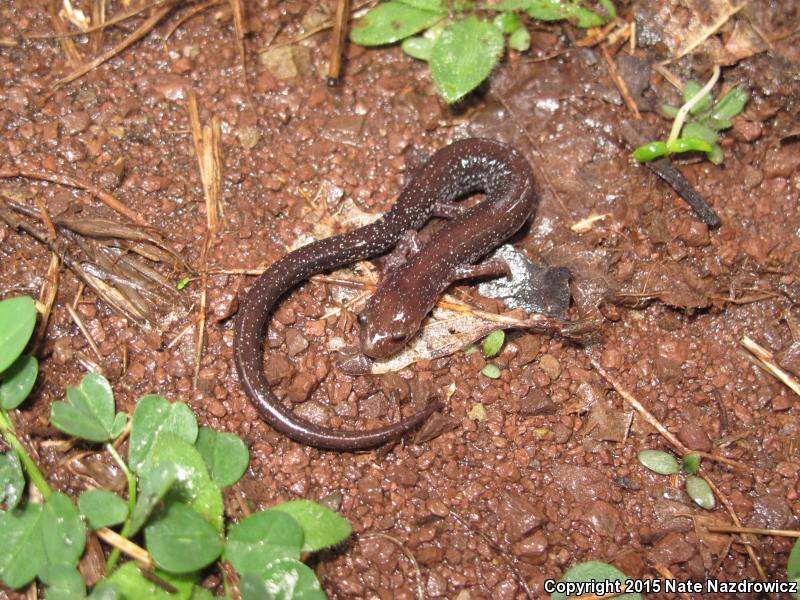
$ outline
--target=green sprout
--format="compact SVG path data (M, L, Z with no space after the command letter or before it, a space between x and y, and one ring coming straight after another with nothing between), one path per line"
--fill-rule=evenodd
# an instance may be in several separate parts
M685 487L687 493L695 503L709 511L715 507L715 499L712 490L705 480L695 475L700 467L701 458L699 454L693 452L685 455L680 464L672 454L658 450L647 449L639 452L638 457L640 463L651 471L663 475L676 475L682 471L686 474Z
M715 164L720 164L725 157L718 142L720 132L731 127L731 119L742 112L749 98L747 91L737 87L732 88L716 102L712 101L710 93L718 78L720 71L719 66L715 66L712 76L704 86L695 81L690 81L685 85L683 93L684 104L679 108L668 105L662 106L662 113L666 116L674 119L670 134L666 141L651 141L637 148L633 153L633 157L641 163L674 154L695 151L705 153L708 159Z
M616 9L611 0L598 0L603 12L597 12L584 7L581 0L504 0L490 4L483 2L432 0L389 0L371 9L357 22L350 34L351 41L362 46L379 46L400 42L404 52L413 58L427 62L433 79L441 96L450 104L458 101L484 81L499 61L506 45L517 52L525 52L530 48L531 36L523 22L524 18L545 21L567 20L582 28L602 26L616 18ZM496 13L492 21L486 20L480 15L487 12Z

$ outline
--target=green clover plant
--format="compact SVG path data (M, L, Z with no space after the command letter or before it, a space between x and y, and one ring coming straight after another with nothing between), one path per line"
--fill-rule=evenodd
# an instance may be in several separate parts
M171 402L158 395L146 395L139 399L131 420L127 462L113 443L125 430L129 416L116 410L112 387L102 375L90 373L75 387L66 390L66 400L52 403L50 421L58 430L89 443L102 444L127 477L127 499L108 490L92 489L82 492L75 503L68 495L54 491L16 436L9 411L20 405L34 387L38 369L35 358L22 354L36 325L36 311L33 299L21 297L0 301L0 433L12 450L0 455L0 523L5 549L0 555L0 581L11 588L22 588L37 579L44 583L47 600L132 600L143 598L170 600L195 600L214 597L199 584L203 570L221 559L230 562L239 578L242 599L290 597L314 599L326 598L314 573L301 559L311 553L336 545L351 535L351 524L331 510L310 500L293 500L253 514L236 524L226 525L221 490L236 483L248 468L248 447L236 436L200 426L185 402ZM149 568L130 561L118 566L121 551L116 546L107 558L106 575L89 590L76 567L84 552L87 532L118 527L117 535L134 543L142 541L153 565ZM26 476L42 495L43 502L23 501Z
M459 0L449 3L444 0L390 0L370 9L355 25L349 36L354 43L364 46L379 46L400 42L404 52L414 58L427 62L433 79L440 94L449 104L458 101L484 81L499 61L506 45L520 53L530 48L530 34L520 17L546 21L567 20L582 28L601 26L616 18L616 9L611 0L599 0L605 15L583 7L580 0L502 0L494 3L474 2ZM493 20L486 20L480 15L487 12L496 13Z

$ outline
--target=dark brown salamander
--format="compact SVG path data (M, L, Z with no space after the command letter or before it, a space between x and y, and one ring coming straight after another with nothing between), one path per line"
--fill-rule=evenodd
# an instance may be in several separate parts
M435 153L405 188L390 211L373 223L350 232L311 243L284 256L262 274L245 296L236 322L235 359L243 386L264 419L274 428L299 442L325 449L352 450L373 447L397 438L423 422L439 405L434 403L413 416L388 426L366 431L345 431L312 425L286 408L271 390L262 369L264 328L273 309L285 293L312 275L337 268L385 252L394 246L411 230L418 230L434 215L458 213L436 236L387 277L360 316L362 350L372 357L387 356L398 350L413 336L441 293L455 280L490 272L485 266L472 264L518 230L537 207L530 164L516 150L498 142L474 138L457 141ZM484 191L487 198L473 208L461 210L454 201L474 191Z

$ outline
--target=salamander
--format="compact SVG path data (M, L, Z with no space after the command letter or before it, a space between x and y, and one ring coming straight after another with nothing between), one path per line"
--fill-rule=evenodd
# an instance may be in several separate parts
M311 276L386 252L399 243L416 240L413 234L434 216L448 216L448 222L429 242L413 251L406 260L387 275L358 318L362 351L373 358L388 356L399 350L414 335L442 292L455 280L497 272L502 265L474 263L516 232L536 210L538 204L531 167L520 153L507 145L487 139L471 138L457 141L437 151L408 183L390 210L375 222L349 232L313 242L288 254L271 265L256 281L244 297L235 325L235 360L242 385L264 420L277 430L296 441L324 449L349 451L374 447L395 439L424 422L441 405L432 403L416 414L390 425L366 431L345 431L315 425L301 418L284 406L271 390L262 369L264 329L273 310L286 293ZM485 199L471 209L454 202L477 190L485 193Z

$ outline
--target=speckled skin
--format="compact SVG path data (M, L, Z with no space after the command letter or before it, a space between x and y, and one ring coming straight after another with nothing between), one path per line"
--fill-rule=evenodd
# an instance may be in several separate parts
M436 237L390 274L373 297L359 319L362 324L362 349L372 356L384 356L400 349L413 335L444 289L457 278L459 268L473 263L519 229L537 207L529 163L516 150L495 141L472 138L457 141L435 153L403 191L390 211L377 221L351 232L311 243L284 256L262 274L245 296L236 322L235 359L243 386L264 419L273 427L296 441L321 448L336 450L354 450L373 447L397 438L422 423L439 405L434 403L413 416L388 426L366 431L343 431L314 425L295 415L272 393L262 369L264 327L273 309L285 293L312 275L337 268L387 251L410 229L418 230L430 219L437 204L449 203L471 192L482 190L487 195L485 200L450 221Z

